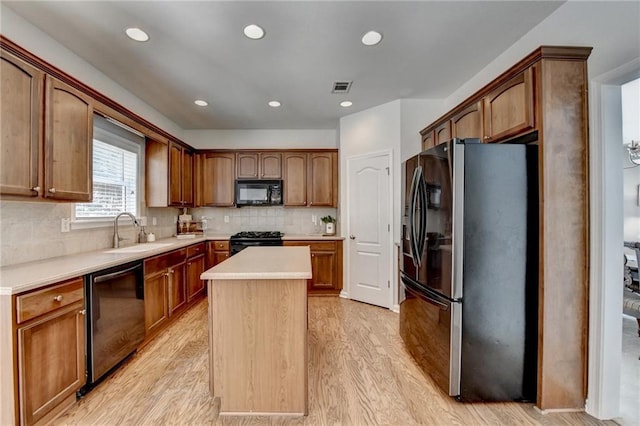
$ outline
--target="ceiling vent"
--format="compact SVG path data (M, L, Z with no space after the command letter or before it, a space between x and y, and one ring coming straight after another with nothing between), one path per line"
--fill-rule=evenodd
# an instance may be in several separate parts
M340 82L334 82L333 85L332 93L337 93L339 94L348 93L352 84L351 80L347 82L342 81Z

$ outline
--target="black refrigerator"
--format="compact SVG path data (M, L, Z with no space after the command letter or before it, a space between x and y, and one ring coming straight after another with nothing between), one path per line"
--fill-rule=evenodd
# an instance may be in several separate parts
M421 368L447 393L463 401L535 401L537 370L538 260L538 178L537 146L522 144L482 144L479 139L455 139L423 152L404 163L405 180L402 254L399 266L403 293L400 305L400 333L406 347Z

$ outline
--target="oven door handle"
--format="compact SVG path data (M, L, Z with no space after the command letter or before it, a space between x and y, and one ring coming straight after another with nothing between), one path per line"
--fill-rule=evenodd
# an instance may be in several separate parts
M111 280L120 276L128 274L140 268L142 266L140 265L135 265L135 266L128 268L124 270L104 275L98 276L93 278L93 282L96 283L100 283L106 281Z

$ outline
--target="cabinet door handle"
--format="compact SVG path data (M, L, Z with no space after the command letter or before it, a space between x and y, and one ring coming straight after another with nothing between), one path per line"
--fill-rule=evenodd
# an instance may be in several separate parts
M78 313L81 315L85 315L86 313L86 309L82 309L84 310L80 310Z
M63 296L62 295L58 295L54 297L53 296L53 300L57 302L61 302L63 300Z
M56 189L55 188L51 188L47 190L49 191L47 192L52 193L56 193Z
M490 137L488 136L484 136L485 141L486 140L490 139Z
M41 188L40 186L36 186L32 188L31 189L31 190L36 192L40 192Z

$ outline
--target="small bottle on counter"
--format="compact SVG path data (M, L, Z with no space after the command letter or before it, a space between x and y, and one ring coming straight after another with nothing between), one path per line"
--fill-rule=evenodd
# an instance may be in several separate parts
M147 234L147 242L154 242L156 239L156 237L154 233L150 232L151 233Z

